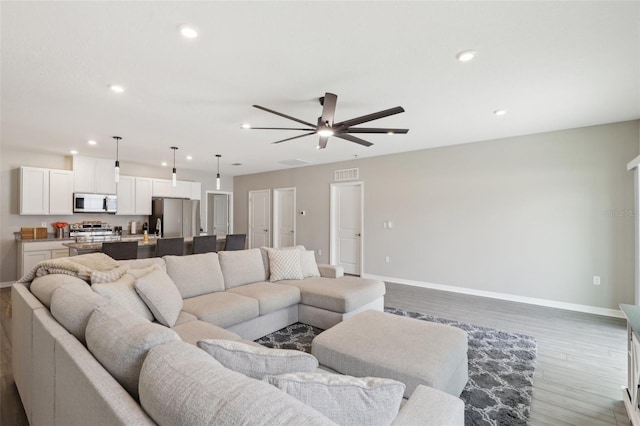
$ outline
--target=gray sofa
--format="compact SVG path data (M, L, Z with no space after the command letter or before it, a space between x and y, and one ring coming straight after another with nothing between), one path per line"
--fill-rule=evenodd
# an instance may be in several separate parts
M275 387L225 368L195 345L203 339L223 339L257 345L251 341L298 321L326 329L346 318L367 309L382 310L385 289L382 282L342 276L340 268L320 264L315 275L300 279L270 282L269 253L264 248L240 251L106 263L97 255L87 255L84 265L76 267L82 256L67 258L33 280L27 279L12 286L13 374L30 424L83 425L87 424L122 425L157 424L334 424L328 417ZM463 406L460 400L437 390L419 386L397 415L394 424L463 424ZM152 317L146 319L132 306L131 283L143 284L145 279L152 294L139 293L152 311ZM114 281L103 286L107 292L100 295L98 279ZM174 286L169 292L164 285ZM177 398L176 405L168 404Z

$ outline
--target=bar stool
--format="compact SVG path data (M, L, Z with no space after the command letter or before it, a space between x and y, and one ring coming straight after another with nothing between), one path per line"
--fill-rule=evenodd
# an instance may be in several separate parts
M193 237L193 254L205 253L210 252L217 252L217 246L216 248L217 240L215 234L210 236L199 236Z
M120 241L118 242L103 242L102 245L101 252L111 257L116 260L120 260L137 259L138 251L138 241Z
M232 234L226 236L225 244L224 249L226 251L241 250L245 249L246 239L246 234Z
M161 257L167 255L175 255L180 256L184 255L184 237L178 237L176 238L158 238L156 241L156 257Z

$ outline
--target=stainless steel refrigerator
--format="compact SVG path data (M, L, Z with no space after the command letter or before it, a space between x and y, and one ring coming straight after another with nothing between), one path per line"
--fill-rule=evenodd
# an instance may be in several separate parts
M152 198L152 214L150 218L150 234L156 234L159 218L161 227L160 232L161 237L191 237L200 235L200 226L201 222L200 215L200 200L194 200L171 198Z

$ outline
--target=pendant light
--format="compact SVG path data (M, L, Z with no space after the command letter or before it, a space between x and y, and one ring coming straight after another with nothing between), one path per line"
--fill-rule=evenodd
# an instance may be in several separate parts
M175 154L177 149L178 151L178 147L171 147L171 148L173 151L173 162L172 181L172 186L175 187L176 187L177 183L177 179L175 163Z
M216 187L216 190L220 190L221 186L220 171L220 160L221 156L220 154L216 154L217 159L218 163L217 168Z
M116 142L116 157L114 171L114 180L117 184L119 181L120 174L119 159L119 142L122 138L118 136L113 136Z

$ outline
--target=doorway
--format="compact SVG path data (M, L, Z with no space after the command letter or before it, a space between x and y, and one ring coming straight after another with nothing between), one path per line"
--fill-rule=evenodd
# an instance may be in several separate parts
M205 229L208 235L216 235L216 237L221 238L233 233L233 193L229 192L213 191L206 191L205 216Z
M361 275L363 270L363 225L364 199L363 182L349 182L351 183L332 184L330 197L330 264L344 267L345 274Z
M249 248L270 247L271 222L270 209L270 190L265 190L249 191Z
M296 187L292 188L278 188L273 190L274 206L273 213L274 217L273 234L273 248L296 246Z

